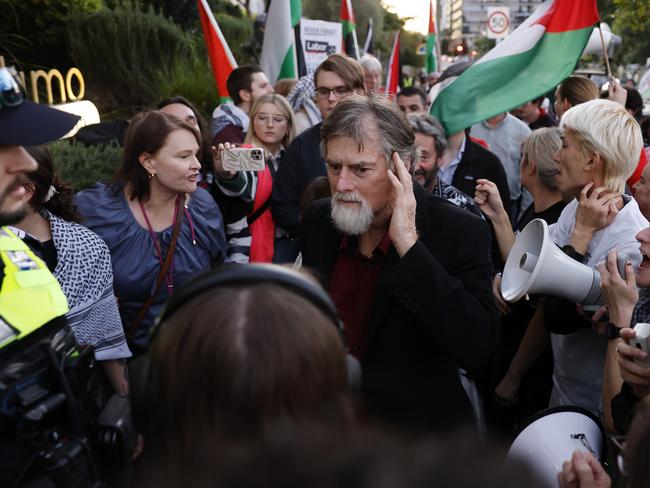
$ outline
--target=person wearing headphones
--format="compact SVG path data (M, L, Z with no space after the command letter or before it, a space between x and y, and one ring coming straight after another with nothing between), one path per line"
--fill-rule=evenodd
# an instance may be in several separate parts
M152 332L150 352L134 360L130 369L136 421L145 438L143 480L152 485L154 477L172 487L175 477L190 473L197 460L210 455L214 449L232 442L261 441L285 430L328 432L344 432L354 426L355 419L348 390L359 381L358 365L346 354L342 336L342 327L333 304L323 289L309 277L287 268L270 264L235 265L230 263L189 281L168 301Z

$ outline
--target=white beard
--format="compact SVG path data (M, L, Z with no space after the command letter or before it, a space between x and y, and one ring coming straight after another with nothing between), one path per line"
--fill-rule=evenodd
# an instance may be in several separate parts
M337 229L341 232L347 235L361 235L368 231L374 219L374 213L367 201L365 200L355 192L351 193L346 193L336 192L332 198L331 219ZM359 206L347 206L340 203L345 201L360 202Z

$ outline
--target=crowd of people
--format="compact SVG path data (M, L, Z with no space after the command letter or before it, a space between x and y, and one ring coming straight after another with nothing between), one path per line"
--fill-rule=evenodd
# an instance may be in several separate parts
M137 461L135 485L254 486L294 483L310 486L415 486L447 479L450 486L537 486L536 475L524 466L505 465L502 451L484 446L510 443L534 415L550 407L579 408L600 419L608 434L629 435L622 454L629 487L648 485L647 446L650 441L650 371L644 352L632 346L635 323L650 322L650 169L645 165L648 146L634 92L612 82L606 95L588 78L574 75L561 82L548 100L544 95L450 135L431 114L428 83L404 88L393 99L380 89L381 63L369 55L358 61L335 53L301 80L279 80L274 89L259 66L236 67L226 83L231 101L216 107L208 124L188 99L174 96L131 118L123 146L123 157L113 179L76 193L60 177L45 144L62 136L75 121L21 99L17 82L7 68L0 68L0 221L7 236L18 236L55 276L68 302L67 321L78 344L91 346L115 395L131 398L136 432L129 442ZM605 302L595 313L558 295L535 295L511 304L501 295L502 273L519 232L537 218L547 222L551 240L570 258L599 271ZM560 487L608 487L617 470L606 471L594 455L578 452L557 472ZM263 149L264 171L234 170L225 165L225 155L234 149ZM19 486L32 480L18 463L1 478ZM3 255L1 279L9 280L15 262ZM464 455L482 458L474 472L458 461ZM448 441L460 458L443 455L442 438ZM618 271L617 255L625 255L624 275Z

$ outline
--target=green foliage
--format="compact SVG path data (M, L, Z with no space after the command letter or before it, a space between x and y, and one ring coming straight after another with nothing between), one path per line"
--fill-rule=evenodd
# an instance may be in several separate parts
M196 0L140 0L143 11L152 8L156 11L161 13L187 31L196 32L200 29ZM208 4L213 12L217 12L238 18L242 17L242 12L240 8L226 0L208 0ZM125 0L104 0L107 7L112 9L120 5Z
M486 37L478 37L474 43L474 47L478 53L478 57L481 57L495 47L496 43L496 39L490 39Z
M645 64L647 58L650 54L650 2L646 0L597 0L600 17L603 21L609 23L613 31L622 38L621 44L616 50L613 62L619 64L636 63Z
M397 14L387 11L385 11L384 18L384 29L390 31L394 31L403 29L406 19L402 19L397 16Z
M618 26L629 31L640 35L650 27L650 2L647 0L613 0L616 9L614 15L615 21Z
M112 179L122 161L122 149L116 142L105 145L96 145L86 146L80 143L72 143L68 141L58 141L48 146L57 171L62 179L72 185L76 192L93 186L95 182Z
M104 110L122 108L128 111L137 111L150 104L159 98L158 88L161 80L167 79L177 63L182 63L191 58L193 52L191 38L175 24L151 9L143 12L135 2L117 6L114 10L106 8L96 12L76 14L70 18L70 44L73 58L88 80L89 98L93 98Z
M0 0L0 54L5 55L8 64L15 64L26 70L55 67L61 69L68 69L72 64L67 49L67 42L68 19L71 14L94 12L101 8L101 0Z
M217 104L218 95L210 64L206 54L199 47L195 47L195 54L185 60L174 64L166 77L161 77L157 89L157 100L152 100L151 105L162 99L177 95L182 95L192 102L203 115L208 119Z
M216 13L215 17L228 44L232 51L239 66L257 61L251 58L251 54L245 52L242 48L251 38L253 34L253 22L251 18L247 17L236 17L223 13ZM203 44L203 35L201 32L201 41Z
M629 28L620 28L615 21L613 29L615 33L621 36L622 40L621 44L615 52L615 60L617 64L639 63L644 66L647 58L650 57L650 23L642 31L638 32Z
M425 57L417 54L417 50L420 45L425 42L425 37L417 32L407 31L402 31L400 38L400 56L402 65L409 65L418 68L424 67Z

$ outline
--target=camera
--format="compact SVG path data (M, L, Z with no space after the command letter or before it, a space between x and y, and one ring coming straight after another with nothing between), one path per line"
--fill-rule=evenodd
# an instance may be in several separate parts
M0 460L0 486L20 486L41 482L59 487L100 487L105 479L130 462L130 456L136 436L131 419L128 399L123 399L127 406L111 397L112 389L95 361L93 347L79 347L65 319L61 317L53 320L22 339L0 348Z

